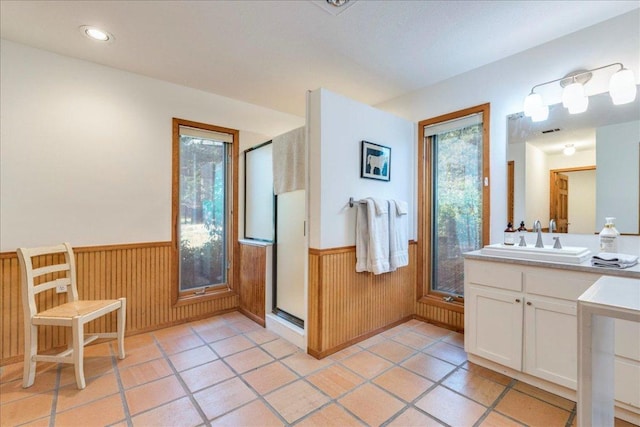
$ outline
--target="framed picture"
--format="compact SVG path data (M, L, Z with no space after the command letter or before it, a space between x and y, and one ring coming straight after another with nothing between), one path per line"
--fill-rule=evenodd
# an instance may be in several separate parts
M362 140L361 159L361 177L364 178L386 181L390 181L390 170L391 148Z

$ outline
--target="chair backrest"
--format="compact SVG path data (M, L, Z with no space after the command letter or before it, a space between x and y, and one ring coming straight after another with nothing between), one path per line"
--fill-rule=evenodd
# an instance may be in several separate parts
M39 293L62 286L66 287L67 301L78 301L76 278L75 259L69 242L54 246L31 248L17 248L21 269L21 280L23 309L26 318L30 318L38 313L35 297ZM38 277L49 275L56 278L45 278L43 282L36 284ZM37 269L33 267L33 257L40 257ZM61 262L60 254L64 254L64 261Z

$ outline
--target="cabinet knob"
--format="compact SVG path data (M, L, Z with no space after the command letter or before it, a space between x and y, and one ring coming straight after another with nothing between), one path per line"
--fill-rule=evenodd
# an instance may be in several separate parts
M517 303L520 303L520 299L515 299L516 304Z
M526 304L530 306L532 305L532 303L528 301Z

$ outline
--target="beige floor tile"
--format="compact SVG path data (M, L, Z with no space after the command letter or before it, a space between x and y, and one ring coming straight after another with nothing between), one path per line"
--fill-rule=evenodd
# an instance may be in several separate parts
M162 341L169 340L179 337L188 336L193 335L193 331L188 323L183 324L161 329L151 332L151 333L158 341Z
M405 407L404 403L390 394L371 384L365 384L354 391L341 398L338 402L366 423L373 426L377 426L385 422Z
M472 426L486 411L485 407L459 395L443 387L439 386L432 390L425 396L416 402L416 407L428 413L439 420L447 424L460 427L467 426Z
M345 359L348 357L360 352L363 351L362 348L356 345L352 345L352 346L346 348L333 354L328 357L329 359L337 361Z
M234 374L220 359L212 362L184 371L179 374L191 392L195 392L202 389L226 380L234 376Z
M188 397L184 397L143 413L132 418L133 427L138 426L144 427L151 426L175 426L188 427L201 425L204 421Z
M486 406L491 406L504 390L505 386L494 382L477 374L461 369L459 369L449 376L442 384L469 398L478 402Z
M378 356L366 351L363 351L341 361L341 363L361 376L369 379L373 378L392 366L392 363Z
M417 410L413 408L409 408L387 425L393 427L440 427L444 425L434 419Z
M243 377L257 392L263 395L268 393L282 386L298 379L299 377L289 369L279 362L274 362L244 374Z
M238 335L239 333L226 325L222 325L202 330L198 332L200 336L204 340L209 343L218 341Z
M229 324L230 327L241 333L246 333L251 331L260 330L264 328L257 323L247 318L236 321Z
M125 345L126 357L122 360L117 360L117 364L119 369L163 357L163 355L159 348L153 343L149 344L130 348Z
M465 369L470 372L491 380L505 386L511 384L512 378L502 374L483 367L470 362L466 362L461 368Z
M334 404L330 404L312 414L297 424L296 427L327 427L334 426L339 427L346 426L363 426L364 424L358 420L338 405Z
M121 381L125 389L131 388L137 386L148 383L173 374L173 372L166 360L164 358L150 361L119 370Z
M402 361L415 353L416 350L392 340L386 340L368 348L369 351L386 359L394 363L398 363Z
M440 360L428 355L422 354L417 354L401 364L402 366L408 369L433 381L438 381L455 369L455 366L449 363Z
M414 327L414 331L422 334L434 339L439 339L449 335L452 331L448 329L443 328L430 323L423 322L423 323Z
M135 415L147 410L184 396L185 392L178 380L173 375L165 378L127 390L125 392L130 414Z
M299 352L282 360L283 363L301 376L305 376L313 372L328 366L334 362L327 358L319 360L303 352Z
M300 350L297 346L284 339L280 338L272 341L261 345L261 347L274 357L274 358L279 359L290 355L295 353Z
M334 399L352 390L365 381L363 379L349 370L339 365L332 365L307 377L307 380L323 391L333 399Z
M492 411L482 422L478 427L518 427L523 425L494 411Z
M56 412L60 412L78 406L83 405L87 403L119 392L118 384L115 374L108 374L91 380L87 380L85 389L79 390L75 383L59 388L56 407Z
M221 357L225 357L230 355L247 349L255 346L255 344L243 336L239 335L228 338L220 340L210 344L211 348Z
M155 339L151 333L145 333L141 334L129 336L125 336L125 351L127 352L130 350L137 348L155 344Z
M415 349L421 349L430 344L434 342L434 339L413 331L407 331L409 332L399 334L391 338L395 341Z
M51 415L52 403L53 401L54 391L38 394L4 404L0 408L2 426L14 426Z
M528 384L524 383L518 380L512 388L521 392L537 398L551 404L559 407L568 411L572 411L575 407L576 403L570 400L561 397Z
M255 393L238 378L234 378L206 389L194 394L194 398L202 409L209 420L216 418L241 406L255 399L256 397Z
M443 339L442 341L461 348L464 348L464 334L456 332L451 332L451 334Z
M395 395L408 402L411 402L431 387L434 383L403 368L399 367L395 367L376 378L373 382Z
M252 331L246 333L245 336L254 342L259 345L272 341L279 338L279 336L265 329L260 329Z
M570 412L564 410L535 398L512 389L502 398L495 408L495 410L530 426L540 426L565 425L569 418Z
M192 368L199 365L216 360L219 357L207 346L201 346L186 351L175 354L169 357L173 365L177 371L181 371Z
M15 363L3 366L0 366L0 384L17 380L18 379L22 379L23 371L23 362ZM38 364L37 368L42 368L42 364ZM51 363L47 365L55 365Z
M231 366L236 372L240 374L267 364L275 359L259 347L255 347L239 353L234 354L225 358L225 362Z
M20 425L22 426L19 427L49 427L51 418L50 416L42 418Z
M114 340L109 340L109 341L87 345L84 349L84 353L85 357L110 357L114 355L112 352L112 343L118 342Z
M82 406L76 407L67 411L57 413L55 419L57 427L74 426L88 426L109 425L124 419L125 417L120 394L119 393L90 403Z
M245 427L273 427L284 426L284 422L277 416L261 401L256 399L250 403L235 410L221 417L215 419L211 422L211 426L220 427L236 427L240 426Z
M50 370L41 374L37 373L36 375L34 384L25 390L22 386L23 382L21 378L10 382L5 382L0 385L0 404L2 404L32 396L36 394L53 390L56 386L57 372Z
M367 348L371 346L379 343L385 341L385 337L384 337L380 335L375 335L371 337L358 343L357 345L363 348Z
M242 320L248 320L248 318L241 313L237 311L233 311L235 312L231 312L223 314L220 317L226 321L227 323L231 323Z
M306 382L302 380L297 381L266 395L265 400L289 423L293 423L302 417L319 408L329 401L328 397L315 389Z
M203 319L193 322L189 324L193 330L199 333L204 330L214 328L220 326L227 326L227 321L220 316L214 316L209 318Z
M201 346L205 344L202 339L194 334L165 339L167 340L159 341L159 344L165 352L166 354L171 355Z
M85 357L83 358L85 380L95 377L114 372L112 361L112 357ZM75 382L75 374L74 365L70 364L64 364L62 367L62 371L63 377L66 373L70 373L73 378L73 382Z
M442 342L438 342L425 348L423 352L434 356L438 358L446 361L455 365L459 365L467 361L467 354L462 348L449 344Z

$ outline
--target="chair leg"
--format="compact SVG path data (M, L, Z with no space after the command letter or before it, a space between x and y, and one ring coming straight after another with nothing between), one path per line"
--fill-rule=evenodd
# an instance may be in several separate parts
M119 298L121 305L117 312L117 329L118 351L118 355L119 359L125 359L124 339L124 335L126 324L126 298Z
M38 339L38 327L29 323L25 329L24 346L24 356L23 379L23 388L27 388L33 385L35 379L36 365L35 357L37 353Z
M84 344L84 324L81 322L80 317L74 317L72 321L73 349L73 361L75 372L76 381L78 389L84 389L86 385L84 375L83 366Z

